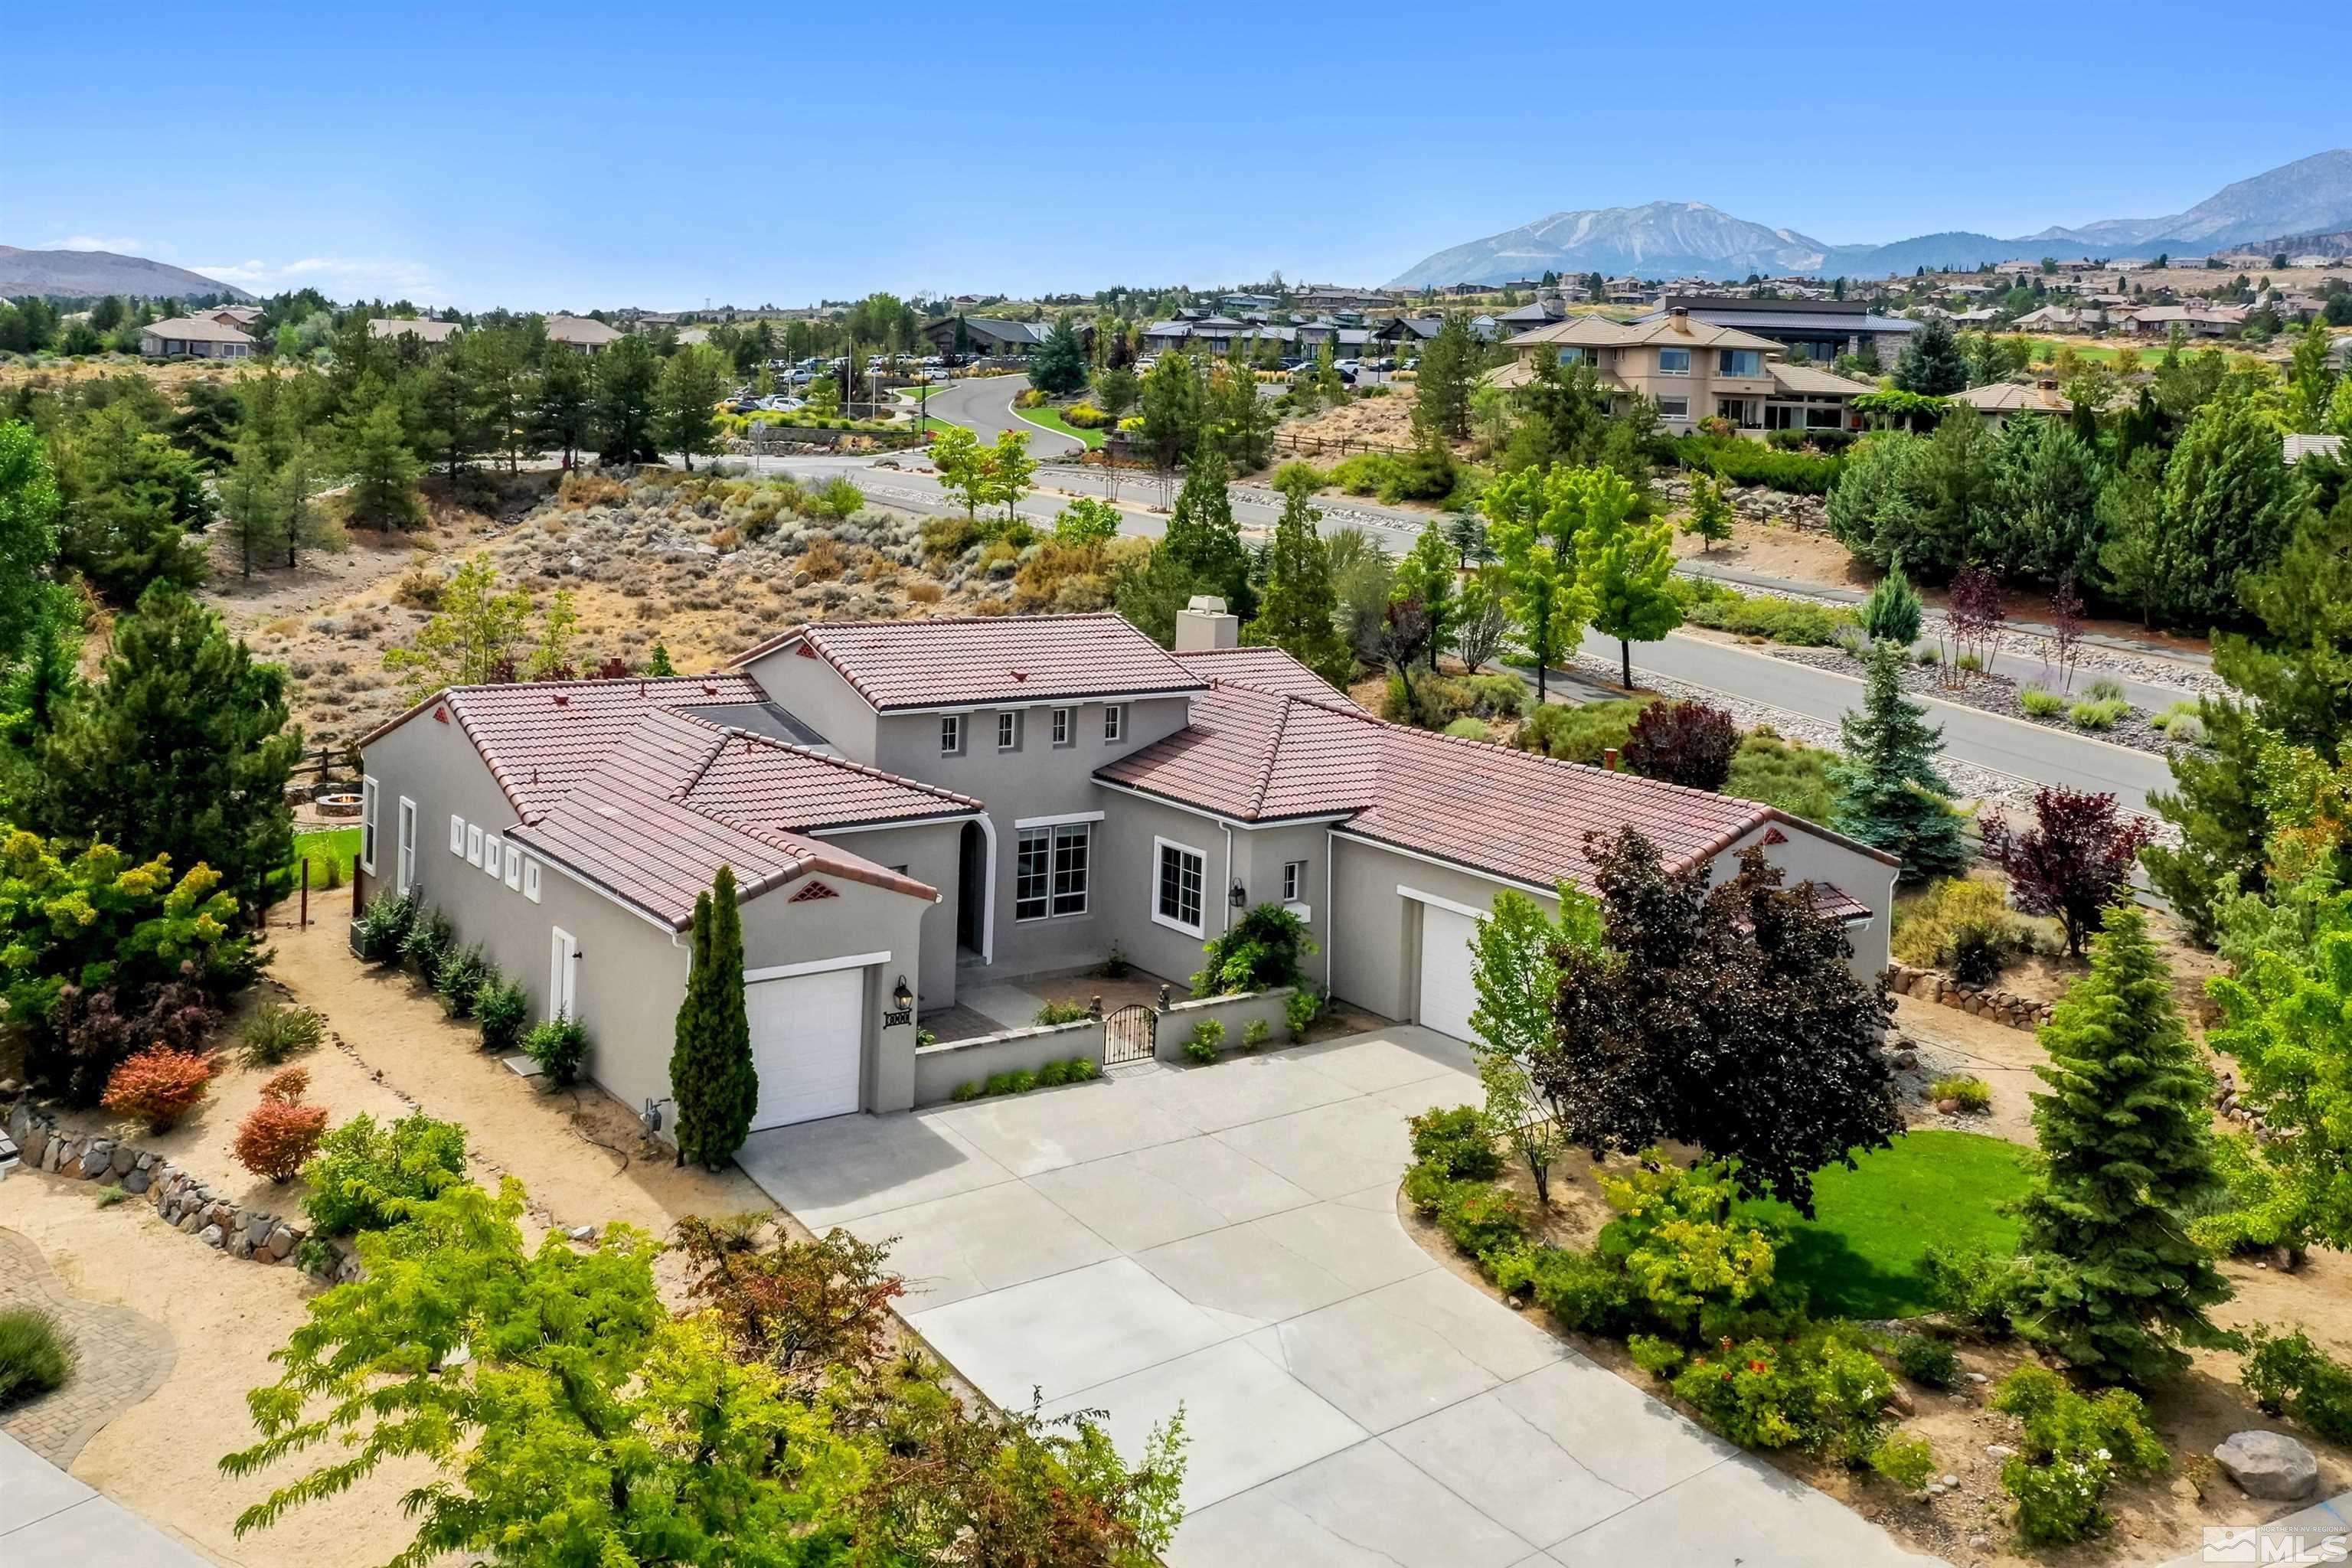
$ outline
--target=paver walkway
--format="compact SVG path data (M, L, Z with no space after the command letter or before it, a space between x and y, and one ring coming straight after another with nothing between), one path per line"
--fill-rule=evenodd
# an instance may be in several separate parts
M1003 1405L1100 1410L1124 1452L1181 1405L1189 1440L1184 1524L1168 1558L1173 1568L1386 1564L1393 1568L1616 1567L1630 1563L1870 1565L1925 1563L1850 1510L1722 1443L1443 1268L1407 1235L1394 1210L1411 1113L1479 1097L1467 1049L1433 1032L1406 1026L1192 1069L1155 1071L910 1114L847 1117L755 1135L738 1160L766 1192L815 1230L841 1224L865 1240L892 1240L911 1322L960 1370Z
M74 1375L63 1387L15 1407L0 1417L0 1429L56 1466L69 1466L89 1440L116 1415L146 1398L160 1385L173 1365L175 1351L166 1330L128 1308L82 1300L67 1291L37 1246L18 1233L0 1227L0 1308L34 1307L53 1313L74 1343L79 1359ZM16 1173L18 1180L53 1179Z

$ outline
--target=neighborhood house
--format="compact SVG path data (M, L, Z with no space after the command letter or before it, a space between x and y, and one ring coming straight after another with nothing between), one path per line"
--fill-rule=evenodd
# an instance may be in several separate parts
M141 331L140 353L146 357L185 355L227 359L250 357L257 348L253 339L243 331L213 316L171 318L147 325Z
M1847 921L1860 973L1885 965L1894 860L1766 805L1381 721L1276 649L1236 647L1237 619L1206 598L1183 613L1173 653L1110 614L802 626L751 648L721 675L450 688L365 737L359 900L415 893L530 990L535 1015L578 1017L593 1041L586 1072L633 1108L664 1100L695 899L728 864L741 886L746 996L760 1086L756 1128L916 1103L919 1051L918 1020L951 1007L962 987L1101 963L1115 951L1146 972L1179 978L1199 968L1202 946L1254 905L1276 902L1296 913L1317 945L1309 976L1342 1002L1466 1038L1474 924L1506 887L1556 907L1559 880L1591 886L1585 835L1637 826L1675 867L1706 865L1719 880L1752 845Z
M1591 315L1567 319L1518 334L1506 343L1515 359L1486 374L1491 384L1522 386L1532 377L1538 355L1556 352L1562 364L1591 365L1601 386L1612 392L1612 411L1622 413L1639 397L1654 403L1662 424L1675 434L1690 430L1699 420L1720 417L1739 432L1759 437L1771 429L1859 429L1863 416L1852 410L1853 400L1876 388L1811 364L1786 363L1780 343L1739 328L1705 321L1678 307L1640 321L1626 324Z

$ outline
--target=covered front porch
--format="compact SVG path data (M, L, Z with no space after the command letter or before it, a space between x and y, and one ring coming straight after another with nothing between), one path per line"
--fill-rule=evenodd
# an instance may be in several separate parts
M1188 1000L1192 994L1185 983L1129 964L1115 978L1098 965L1002 977L974 964L961 971L955 1005L922 1013L919 1023L936 1043L948 1044L1028 1027L1037 1024L1039 1012L1050 1005L1088 1006L1098 999L1106 1016L1129 1005L1161 1005L1164 988L1168 1003Z

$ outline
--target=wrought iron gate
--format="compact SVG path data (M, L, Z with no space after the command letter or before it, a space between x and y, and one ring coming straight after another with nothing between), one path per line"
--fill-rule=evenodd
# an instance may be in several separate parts
M1158 1010L1147 1005L1135 1004L1118 1008L1104 1018L1106 1068L1152 1059L1156 1053L1156 1028Z

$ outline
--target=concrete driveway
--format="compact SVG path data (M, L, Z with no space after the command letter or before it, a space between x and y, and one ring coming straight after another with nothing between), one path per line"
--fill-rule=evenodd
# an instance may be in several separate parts
M908 1114L847 1117L755 1135L738 1159L757 1183L805 1224L894 1242L893 1261L909 1281L907 1314L935 1348L1002 1405L1098 1410L1124 1452L1181 1405L1189 1440L1185 1522L1168 1558L1173 1568L1263 1563L1458 1568L1524 1564L1923 1563L1858 1516L1720 1442L1438 1266L1407 1236L1394 1211L1411 1113L1478 1098L1467 1049L1434 1033L1409 1026L1191 1069L1147 1068L1096 1083Z

